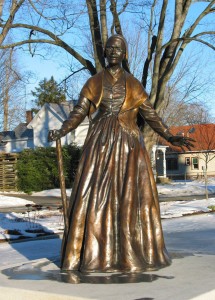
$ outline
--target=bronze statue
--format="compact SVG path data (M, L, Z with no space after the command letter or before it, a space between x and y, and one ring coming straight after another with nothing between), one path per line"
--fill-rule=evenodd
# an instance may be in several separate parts
M150 104L148 96L140 82L122 68L122 62L127 56L127 45L125 39L119 35L113 35L108 40L104 51L108 62L107 68L90 78L81 90L79 101L70 114L68 119L63 124L60 130L50 131L49 140L56 140L77 127L88 114L90 121L89 128L73 187L68 215L69 221L69 230L64 235L62 246L62 270L78 270L84 272L142 272L164 267L170 264L171 260L165 247L160 218L160 214L157 191L149 159L144 144L143 137L136 123L138 113L160 135L173 144L190 148L192 139L172 135Z

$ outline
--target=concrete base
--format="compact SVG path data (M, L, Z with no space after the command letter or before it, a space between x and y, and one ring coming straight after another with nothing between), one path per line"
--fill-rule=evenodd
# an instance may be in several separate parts
M84 298L62 295L58 295L51 293L35 291L25 290L21 289L11 288L0 287L0 299L9 300L22 300L26 299L35 300L86 300L86 298Z
M64 300L98 299L111 300L149 300L156 299L163 300L172 299L177 300L194 299L198 300L202 299L209 300L215 299L214 278L214 272L215 256L211 255L197 255L178 253L172 253L173 261L172 265L166 268L157 271L140 274L95 274L87 275L69 272L61 272L58 267L58 260L41 259L34 261L5 268L1 270L0 279L0 299L23 300L27 299Z

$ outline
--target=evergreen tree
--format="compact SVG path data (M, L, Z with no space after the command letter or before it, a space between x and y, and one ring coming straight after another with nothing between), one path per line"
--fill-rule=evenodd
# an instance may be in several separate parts
M66 97L64 92L62 88L58 86L57 82L55 81L53 75L50 80L45 79L39 82L39 87L37 87L36 86L35 91L31 91L32 95L36 98L34 100L35 104L39 107L41 107L46 103L57 103L59 104L66 101Z

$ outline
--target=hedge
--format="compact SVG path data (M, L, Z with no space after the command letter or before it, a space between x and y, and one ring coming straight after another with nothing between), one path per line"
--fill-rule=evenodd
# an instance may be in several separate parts
M35 150L31 149L25 150L20 153L17 165L18 189L27 193L30 193L34 191L39 191L56 188L59 188L60 184L59 185L58 167L56 155L56 149L51 147L46 148L36 148ZM63 160L64 164L64 171L66 186L68 188L72 187L76 171L80 157L81 153L81 149L75 145L71 145L62 147Z

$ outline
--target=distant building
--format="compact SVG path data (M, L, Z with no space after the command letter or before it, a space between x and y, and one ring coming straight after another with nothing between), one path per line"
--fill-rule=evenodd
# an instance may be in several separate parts
M26 123L22 123L17 126L13 131L5 131L0 133L0 152L10 153L15 152L20 152L24 150L29 148L33 149L38 147L42 147L55 146L55 142L48 142L47 138L49 130L55 129L59 129L64 121L67 119L70 112L73 108L73 102L67 102L60 104L50 103L46 103L38 112L34 117L31 111L26 111ZM68 145L72 143L76 143L77 145L82 146L84 142L87 132L89 123L87 117L85 119L79 126L79 127L61 139L62 145Z
M215 124L194 124L196 125L183 126L179 126L170 128L170 131L175 135L179 135L192 138L196 141L193 148L191 148L191 151L184 147L185 152L183 152L181 148L173 146L164 140L160 138L158 148L160 145L164 146L168 146L165 154L166 166L166 176L170 178L201 178L207 170L208 176L215 176ZM158 149L155 154L156 166L157 171L159 176L160 165L163 164L163 153Z
M10 153L15 152L20 152L24 149L31 148L33 148L33 130L27 128L27 123L21 123L12 131L5 131L0 133L0 152Z

